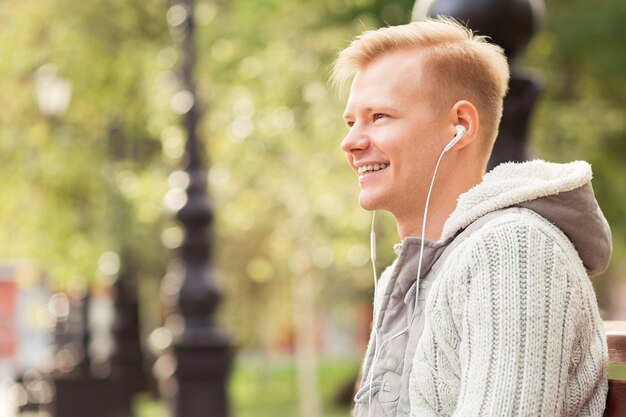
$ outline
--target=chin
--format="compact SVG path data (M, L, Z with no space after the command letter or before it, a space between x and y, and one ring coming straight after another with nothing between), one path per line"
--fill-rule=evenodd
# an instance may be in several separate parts
M383 209L381 202L381 199L374 196L361 193L359 197L359 202L361 207L365 210L372 211L379 210Z

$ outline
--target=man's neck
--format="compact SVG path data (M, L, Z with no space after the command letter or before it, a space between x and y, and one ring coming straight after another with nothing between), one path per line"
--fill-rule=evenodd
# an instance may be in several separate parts
M418 211L412 211L395 215L398 233L402 240L407 237L422 237L423 234L426 240L434 241L438 241L441 237L445 223L456 208L458 197L483 180L481 174L474 177L468 176L461 182L457 183L455 188L452 184L448 184L444 191L434 190L430 202L427 215L425 230L422 230L424 215L424 207L425 201L418 205L420 207Z
M438 241L442 233L445 222L456 207L456 199L450 201L442 202L435 206L432 201L428 213L424 232L422 229L423 223L423 212L419 215L408 215L405 217L396 217L398 233L402 240L407 237L420 237L424 234L425 239L432 241Z

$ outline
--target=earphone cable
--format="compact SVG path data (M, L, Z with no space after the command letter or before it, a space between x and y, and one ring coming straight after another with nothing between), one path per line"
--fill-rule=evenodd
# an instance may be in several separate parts
M374 297L372 319L374 342L374 349L372 361L369 371L368 386L370 387L368 395L368 417L371 416L372 409L371 405L372 399L372 389L373 379L379 355L381 350L384 345L407 332L411 327L415 318L415 313L408 322L408 326L380 343L377 329L376 316L376 298L378 295L378 278L376 268L376 253L375 216L376 212L373 211L370 236L370 256L373 270L374 282ZM420 241L420 251L417 270L414 309L418 308L419 283L423 259L426 224L430 199L441 160L445 154L450 149L447 145L442 151L437 161L433 174L427 195L424 211L422 226L422 233Z
M416 279L415 304L415 308L417 308L418 301L419 287L419 282L421 274L425 239L426 224L430 199L436 177L439 167L441 161L448 149L446 146L441 153L436 164L434 172L431 181L425 204L422 226L422 232L420 246L420 250L417 273Z

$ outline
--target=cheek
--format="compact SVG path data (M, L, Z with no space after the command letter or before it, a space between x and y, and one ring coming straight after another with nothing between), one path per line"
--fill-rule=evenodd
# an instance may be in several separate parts
M405 144L405 146L394 149L393 154L392 166L395 166L394 173L404 179L411 179L411 182L415 178L420 176L424 167L423 151L413 142Z
M392 140L388 141L384 150L391 162L403 167L415 159L416 150L414 145L414 141L410 140L410 138L397 138L397 137Z

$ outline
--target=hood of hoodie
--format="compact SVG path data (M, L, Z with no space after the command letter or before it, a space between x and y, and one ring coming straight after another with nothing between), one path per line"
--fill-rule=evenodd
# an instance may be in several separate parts
M592 276L600 274L607 269L612 251L612 240L609 226L595 198L591 184L592 174L591 167L587 162L577 161L565 164L550 163L538 160L521 163L507 163L499 165L486 175L481 183L459 196L456 208L445 223L440 241L446 241L476 220L490 212L510 207L524 207L534 211L562 230L575 247L581 258L588 274Z

